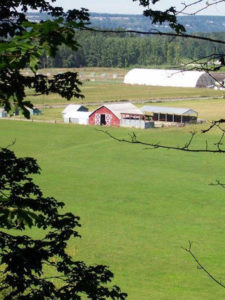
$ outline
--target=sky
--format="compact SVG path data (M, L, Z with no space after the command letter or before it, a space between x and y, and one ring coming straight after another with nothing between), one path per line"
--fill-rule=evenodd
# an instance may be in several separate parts
M65 10L74 8L78 8L83 7L89 9L90 12L110 13L133 14L142 14L143 10L143 7L140 7L138 3L139 1L134 2L131 0L57 0L55 5L63 6ZM225 1L222 2L209 7L208 9L201 12L200 14L209 15L225 15ZM160 0L160 4L156 7L160 9L165 9L171 6L175 6L183 1L187 4L195 0L188 0L184 1L180 0ZM194 7L200 8L208 1L204 0L202 3ZM218 0L208 0L209 4L215 2Z

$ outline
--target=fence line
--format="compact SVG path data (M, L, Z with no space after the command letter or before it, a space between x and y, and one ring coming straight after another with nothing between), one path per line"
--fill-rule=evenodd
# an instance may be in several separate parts
M18 121L30 122L43 123L59 124L66 124L62 121L56 120L45 120L31 119L33 118L29 119L25 119L12 117L3 117L5 118L0 118L0 120L3 120Z

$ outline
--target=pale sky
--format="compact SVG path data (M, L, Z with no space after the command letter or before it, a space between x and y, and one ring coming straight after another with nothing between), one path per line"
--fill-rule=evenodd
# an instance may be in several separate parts
M139 1L134 2L131 0L73 0L57 0L55 5L63 6L65 10L74 8L78 8L83 7L89 9L90 12L112 13L131 14L142 14L143 10L143 7L140 7L138 3ZM199 14L210 15L225 15L225 0L223 3L219 3L214 5L203 11ZM177 4L184 2L187 4L195 1L193 0L161 0L158 6L154 5L153 7L161 9L165 9L171 6L179 5ZM207 2L212 3L217 0L207 0L209 1L204 0L202 3L195 7L200 8ZM179 6L180 9L183 6Z

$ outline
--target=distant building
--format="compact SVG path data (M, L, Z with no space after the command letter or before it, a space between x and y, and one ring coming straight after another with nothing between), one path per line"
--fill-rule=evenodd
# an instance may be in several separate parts
M167 122L180 123L184 123L182 124L189 123L196 123L197 121L198 113L195 111L189 108L166 107L157 106L144 106L140 109L144 114L152 117L153 121Z
M17 109L14 109L13 114L13 116L18 116L19 114L19 108L15 108Z
M204 88L211 87L215 85L215 81L210 75L205 72L195 71L169 70L156 69L132 69L125 75L124 80L124 84L131 84L155 86L181 87L191 87L195 88L199 87Z
M215 86L216 84L215 89L221 89L223 90L225 86L225 73L223 72L212 72L211 75L215 80L216 81L215 84Z
M65 124L66 123L72 123L86 125L89 123L89 118L90 112L88 112L88 108L82 105L69 104L64 110L63 109L62 116Z
M7 116L7 112L4 108L0 108L0 118L8 117Z
M101 106L91 113L89 117L89 124L92 125L119 126L125 127L142 128L146 128L145 121L145 117L142 111L129 102L125 103L121 103L105 104Z
M31 108L27 107L25 108L29 111L30 115L30 116L37 115L41 115L42 113L43 112L36 107Z
M68 104L64 110L63 110L62 114L65 114L71 112L78 111L82 111L87 112L88 110L88 108L82 105L78 104L69 104L69 106Z

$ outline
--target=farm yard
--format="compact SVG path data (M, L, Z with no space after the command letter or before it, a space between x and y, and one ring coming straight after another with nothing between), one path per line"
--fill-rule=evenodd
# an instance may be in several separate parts
M223 154L202 154L188 153L165 150L149 150L144 146L116 142L98 130L99 127L82 126L71 124L49 124L1 120L1 146L9 145L16 137L16 143L12 148L19 156L34 156L42 168L42 175L34 178L46 194L66 203L66 210L80 216L82 226L80 230L83 239L71 241L67 252L79 259L90 263L107 264L115 275L115 283L128 293L130 299L223 299L224 291L209 279L205 273L197 269L193 259L181 248L188 246L188 240L193 241L193 251L204 265L220 280L225 279L224 266L224 217L225 213L224 204L225 194L222 188L209 185L218 179L225 181L224 167L225 158ZM182 145L188 140L190 130L201 131L204 125L190 125L183 128L166 128L143 131L135 129L135 133L142 141L151 141L171 145ZM157 106L169 106L190 107L199 112L199 117L211 120L223 117L225 112L224 99L210 99L197 100L157 103ZM216 130L207 135L198 134L192 147L204 146L206 138L211 146L217 141L219 134ZM32 117L38 119L55 119L60 120L63 107L43 109L43 115ZM109 128L110 132L117 137L128 138L133 129L117 128ZM201 93L214 93L218 95L222 91L200 90ZM181 90L179 96L190 97L190 93ZM98 90L99 82L90 82L94 89ZM103 99L105 95L100 89L98 99ZM176 94L176 89L171 88L171 96ZM108 90L108 82L100 84ZM162 89L153 98L161 97ZM32 230L36 236L40 234L37 230ZM195 94L197 89L191 89ZM47 101L43 104L48 104L52 101ZM51 276L51 269L47 271ZM109 86L114 86L111 82ZM144 88L140 87L144 93Z
M65 71L78 71L83 84L81 88L85 98L83 99L73 99L69 102L55 94L34 96L32 90L27 91L28 96L26 100L30 101L44 113L30 117L34 120L47 121L58 123L63 123L62 114L63 109L70 103L81 103L88 107L91 112L104 103L129 101L135 104L138 108L153 103L157 103L157 106L190 107L199 113L199 119L214 120L216 116L223 117L225 111L223 103L224 92L220 90L207 89L203 88L185 88L171 87L151 86L129 85L124 84L123 79L128 70L124 69L102 68L83 68L82 70L76 69L44 69L39 72L50 76L61 73ZM16 117L18 119L24 118L21 115ZM24 74L28 73L25 69Z

